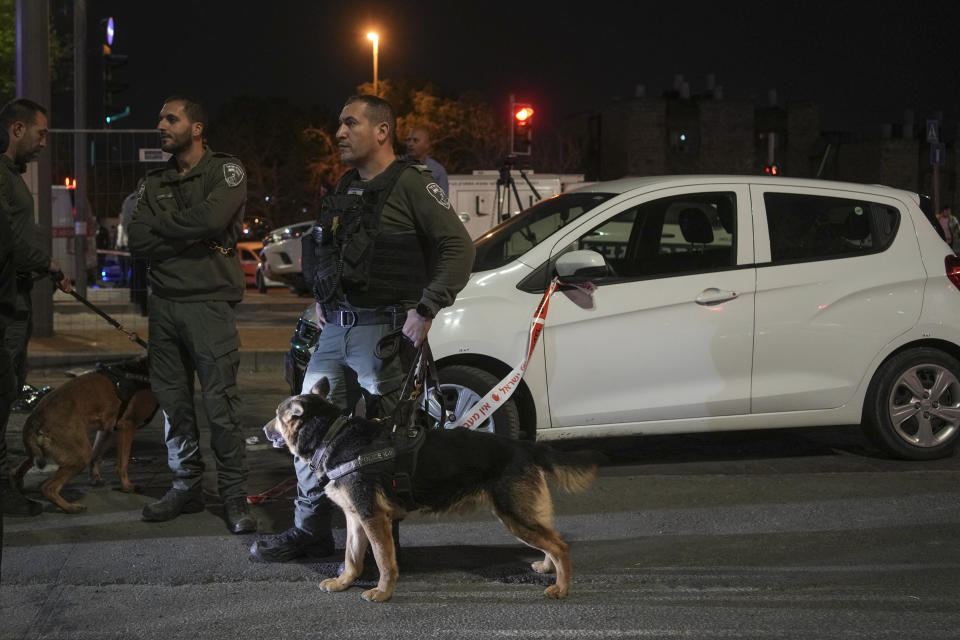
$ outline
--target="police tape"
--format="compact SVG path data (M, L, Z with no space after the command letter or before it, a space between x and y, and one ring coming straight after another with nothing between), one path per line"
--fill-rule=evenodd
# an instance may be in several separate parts
M525 355L521 363L499 382L482 398L452 423L449 428L463 426L471 429L475 428L487 419L510 398L519 385L545 325L550 299L558 286L570 284L591 297L596 288L592 283L573 284L561 282L558 277L554 277L535 310L529 330Z

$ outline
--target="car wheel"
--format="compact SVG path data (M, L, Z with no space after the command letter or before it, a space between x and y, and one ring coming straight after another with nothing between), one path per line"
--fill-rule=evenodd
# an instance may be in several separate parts
M900 353L883 364L877 372L868 392L864 428L873 443L896 457L915 460L926 460L944 457L952 454L960 429L960 362L944 352L929 348L915 348Z
M255 275L256 287L259 293L266 293L267 291L262 270L258 269Z
M450 424L468 410L499 382L498 378L484 370L475 367L463 365L452 365L439 370L440 388L448 418L446 423ZM504 404L489 418L473 429L476 431L494 433L515 439L519 437L520 429L519 411L514 399L510 399ZM427 412L436 419L439 415L439 407L436 400L429 398Z

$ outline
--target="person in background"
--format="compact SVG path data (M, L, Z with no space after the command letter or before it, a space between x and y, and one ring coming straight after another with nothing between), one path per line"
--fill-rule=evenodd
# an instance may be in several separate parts
M945 241L949 244L955 253L960 253L960 221L952 214L950 206L943 206L937 217L941 227Z
M407 157L412 161L426 166L430 171L436 181L443 190L445 194L449 194L448 176L444 167L429 155L431 148L431 140L429 131L422 127L414 127L407 135L406 141Z

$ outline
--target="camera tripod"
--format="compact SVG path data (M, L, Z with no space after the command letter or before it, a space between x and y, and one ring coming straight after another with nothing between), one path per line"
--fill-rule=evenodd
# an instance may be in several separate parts
M514 180L511 172L516 164L516 156L508 155L499 169L499 177L496 183L497 214L495 222L497 224L510 217L510 208L511 190L519 209L524 209ZM532 192L537 201L542 198L522 169L518 168L520 174Z

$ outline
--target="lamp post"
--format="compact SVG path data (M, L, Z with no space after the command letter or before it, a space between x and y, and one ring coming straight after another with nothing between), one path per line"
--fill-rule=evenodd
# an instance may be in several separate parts
M374 32L367 33L367 38L372 41L373 45L373 87L374 95L379 96L378 85L378 42L379 38L378 34Z

